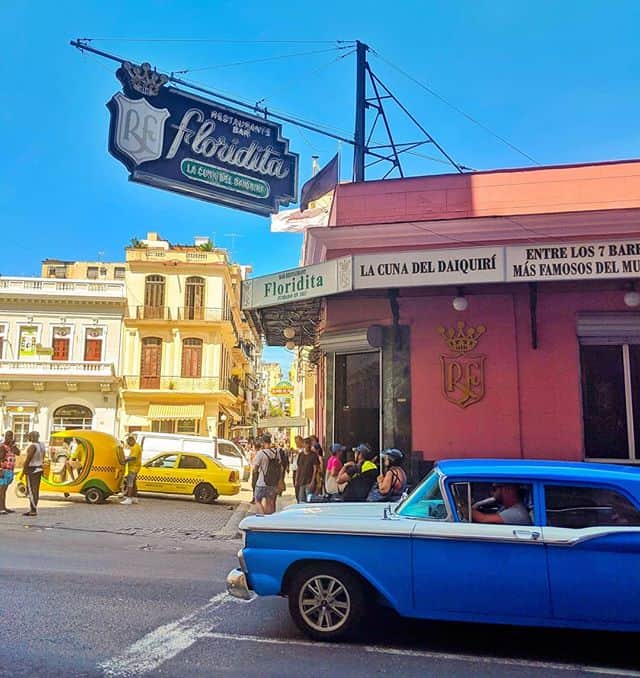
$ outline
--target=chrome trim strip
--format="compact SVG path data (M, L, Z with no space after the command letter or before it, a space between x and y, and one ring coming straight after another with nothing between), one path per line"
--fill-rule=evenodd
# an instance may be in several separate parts
M632 527L626 528L622 527L617 529L613 528L604 529L596 532L591 532L587 534L579 534L572 538L564 539L559 537L555 538L548 536L544 536L544 541L548 546L571 547L595 539L615 535L621 535L636 534L640 535L640 527ZM571 528L553 528L556 529L565 529L569 530ZM582 530L575 530L576 533Z
M455 541L492 542L495 543L515 543L529 545L544 545L544 541L540 539L522 539L515 537L502 537L494 535L488 535L484 537L478 535L468 536L453 535L449 536L445 535L437 535L417 534L413 533L411 536L416 539L425 539Z
M403 533L399 533L380 531L357 531L318 529L305 529L307 530L284 528L277 529L259 528L250 528L248 531L271 533L304 534L321 534L332 535L355 536L380 536L397 538L400 537L412 537L412 531L408 530Z

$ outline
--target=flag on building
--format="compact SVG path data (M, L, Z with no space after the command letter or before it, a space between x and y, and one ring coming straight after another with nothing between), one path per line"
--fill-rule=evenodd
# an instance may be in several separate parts
M339 156L337 153L332 160L313 177L304 184L301 191L300 210L302 213L308 208L309 203L323 196L333 190L339 181Z
M294 233L303 232L308 228L324 227L328 226L330 212L332 203L333 191L332 191L314 201L314 206L306 210L304 213L298 209L283 210L276 214L271 216L271 232L292 232Z

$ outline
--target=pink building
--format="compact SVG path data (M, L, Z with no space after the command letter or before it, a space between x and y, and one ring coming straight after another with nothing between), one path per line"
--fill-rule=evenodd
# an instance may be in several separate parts
M248 311L272 344L284 344L283 329L292 326L300 343L316 342L319 367L317 414L322 439L352 445L361 440L420 452L425 460L470 456L640 461L640 300L636 287L640 272L640 161L621 162L411 178L338 185L328 227L308 230L305 239L305 268L274 276L291 284L282 295L264 300L258 290L264 282L256 278ZM321 281L310 290L309 276Z

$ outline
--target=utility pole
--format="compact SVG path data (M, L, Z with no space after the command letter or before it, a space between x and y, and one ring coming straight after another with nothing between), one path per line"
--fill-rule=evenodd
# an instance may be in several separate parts
M366 54L369 49L367 45L357 40L356 45L356 104L355 117L353 178L355 182L361 182L365 180L365 146L366 82L365 78L366 74Z

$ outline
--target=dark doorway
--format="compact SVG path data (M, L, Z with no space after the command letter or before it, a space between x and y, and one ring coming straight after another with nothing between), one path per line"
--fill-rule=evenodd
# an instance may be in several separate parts
M378 351L335 355L335 441L351 448L362 442L368 443L375 449L379 449L380 439L380 355Z

